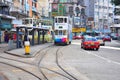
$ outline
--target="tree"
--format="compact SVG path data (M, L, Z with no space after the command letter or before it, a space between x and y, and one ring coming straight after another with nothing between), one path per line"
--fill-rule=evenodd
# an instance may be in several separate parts
M111 0L111 3L117 6L118 5L120 5L120 0Z

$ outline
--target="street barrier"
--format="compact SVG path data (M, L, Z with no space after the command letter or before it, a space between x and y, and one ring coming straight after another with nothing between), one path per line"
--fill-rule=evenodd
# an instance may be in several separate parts
M25 41L24 43L25 49L25 55L29 55L30 53L30 42L29 41Z

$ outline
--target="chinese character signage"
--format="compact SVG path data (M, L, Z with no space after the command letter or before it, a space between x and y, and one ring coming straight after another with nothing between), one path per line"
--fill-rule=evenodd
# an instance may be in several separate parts
M58 4L52 4L52 16L57 16L58 14Z

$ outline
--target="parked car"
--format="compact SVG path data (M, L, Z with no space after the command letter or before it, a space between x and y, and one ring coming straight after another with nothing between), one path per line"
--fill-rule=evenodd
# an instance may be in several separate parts
M109 36L104 36L103 39L104 43L106 41L111 41L111 37Z
M98 40L94 37L91 37L87 36L89 37L84 37L84 38L81 43L81 48L86 49L92 49L99 50L100 46L100 44Z
M111 33L111 35L110 35L113 40L117 40L118 38L118 34L116 33Z
M96 37L98 41L99 41L100 45L104 46L105 44L105 43L102 38L103 37L97 36Z
M75 35L77 36L73 36L73 39L83 39L83 36L79 35Z
M83 39L83 37L80 33L75 35L74 34L73 39Z

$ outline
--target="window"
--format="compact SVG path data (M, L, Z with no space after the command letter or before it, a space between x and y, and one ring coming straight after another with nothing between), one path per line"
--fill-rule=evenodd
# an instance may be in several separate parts
M62 30L59 30L59 35L62 35Z
M58 23L63 23L63 18L58 18Z
M58 35L58 30L55 30L55 35Z
M67 33L67 31L65 30L63 30L63 35L66 35Z
M24 5L24 0L22 0L22 5Z
M64 22L67 23L67 18L64 18Z
M55 18L55 23L57 23L57 18Z
M32 24L32 19L31 20L30 18L29 23Z

